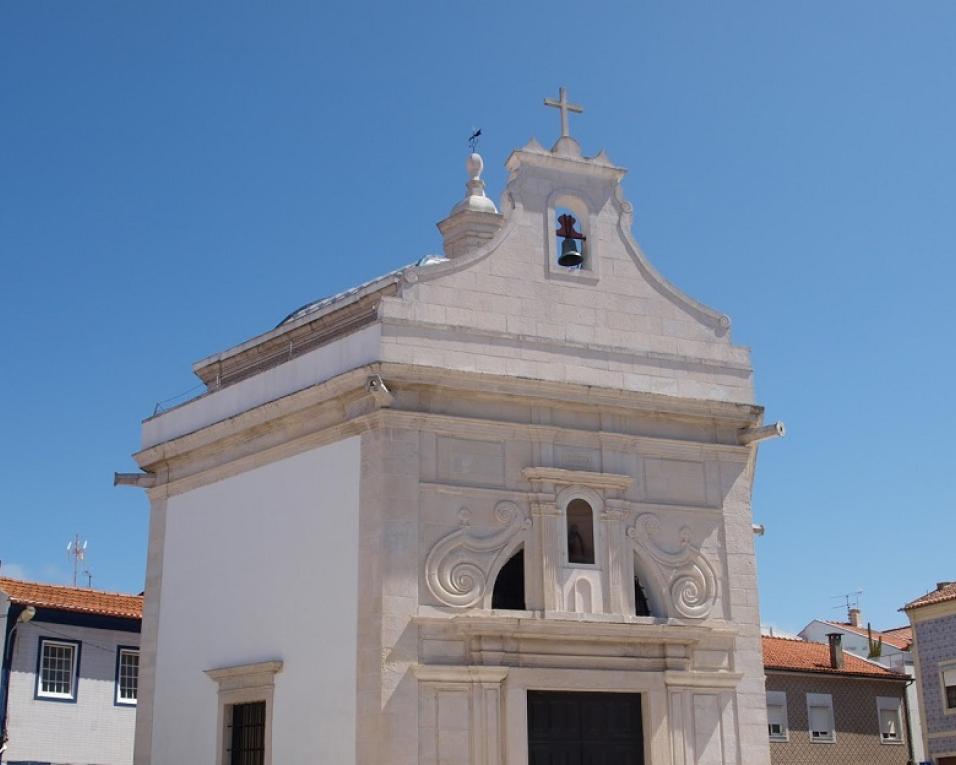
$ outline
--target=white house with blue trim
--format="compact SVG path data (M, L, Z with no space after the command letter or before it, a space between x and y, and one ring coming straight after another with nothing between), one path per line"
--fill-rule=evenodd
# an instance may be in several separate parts
M127 765L132 762L137 695L142 597L83 588L58 586L0 578L0 624L2 667L0 674L0 762L10 765Z

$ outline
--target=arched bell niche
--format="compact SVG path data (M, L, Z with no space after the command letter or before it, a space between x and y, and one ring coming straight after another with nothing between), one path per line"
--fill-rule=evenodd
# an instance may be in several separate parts
M549 201L547 213L548 257L548 270L550 274L575 279L593 280L597 273L597 260L595 256L595 242L591 237L592 223L591 208L587 201L579 194L558 192Z
M578 218L571 209L564 207L558 207L554 210L557 227L555 231L556 241L557 264L564 268L582 268L586 260L588 245L586 236L581 230L581 225Z

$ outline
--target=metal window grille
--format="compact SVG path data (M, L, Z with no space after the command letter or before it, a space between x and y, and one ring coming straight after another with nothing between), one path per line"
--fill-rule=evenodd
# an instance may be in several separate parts
M265 743L265 702L251 702L232 705L231 742L229 764L234 765L264 765Z
M122 649L120 652L118 676L118 701L136 701L138 692L138 677L139 655L138 651Z
M41 659L41 677L40 690L42 694L67 698L72 697L75 655L75 645L47 641L43 641Z

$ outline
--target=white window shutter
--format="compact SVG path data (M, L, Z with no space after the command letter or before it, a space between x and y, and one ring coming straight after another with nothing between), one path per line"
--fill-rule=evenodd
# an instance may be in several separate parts
M810 716L811 730L821 732L831 732L829 709L825 707L817 706L810 707Z
M883 709L880 712L880 723L881 733L884 738L895 739L899 737L898 726L898 719L895 710Z

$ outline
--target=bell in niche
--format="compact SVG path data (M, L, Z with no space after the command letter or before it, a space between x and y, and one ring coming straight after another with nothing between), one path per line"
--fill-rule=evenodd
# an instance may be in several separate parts
M584 235L574 230L575 218L567 214L563 214L558 219L560 226L555 233L563 239L558 264L563 267L579 267L584 263L584 258L578 242L587 239Z

